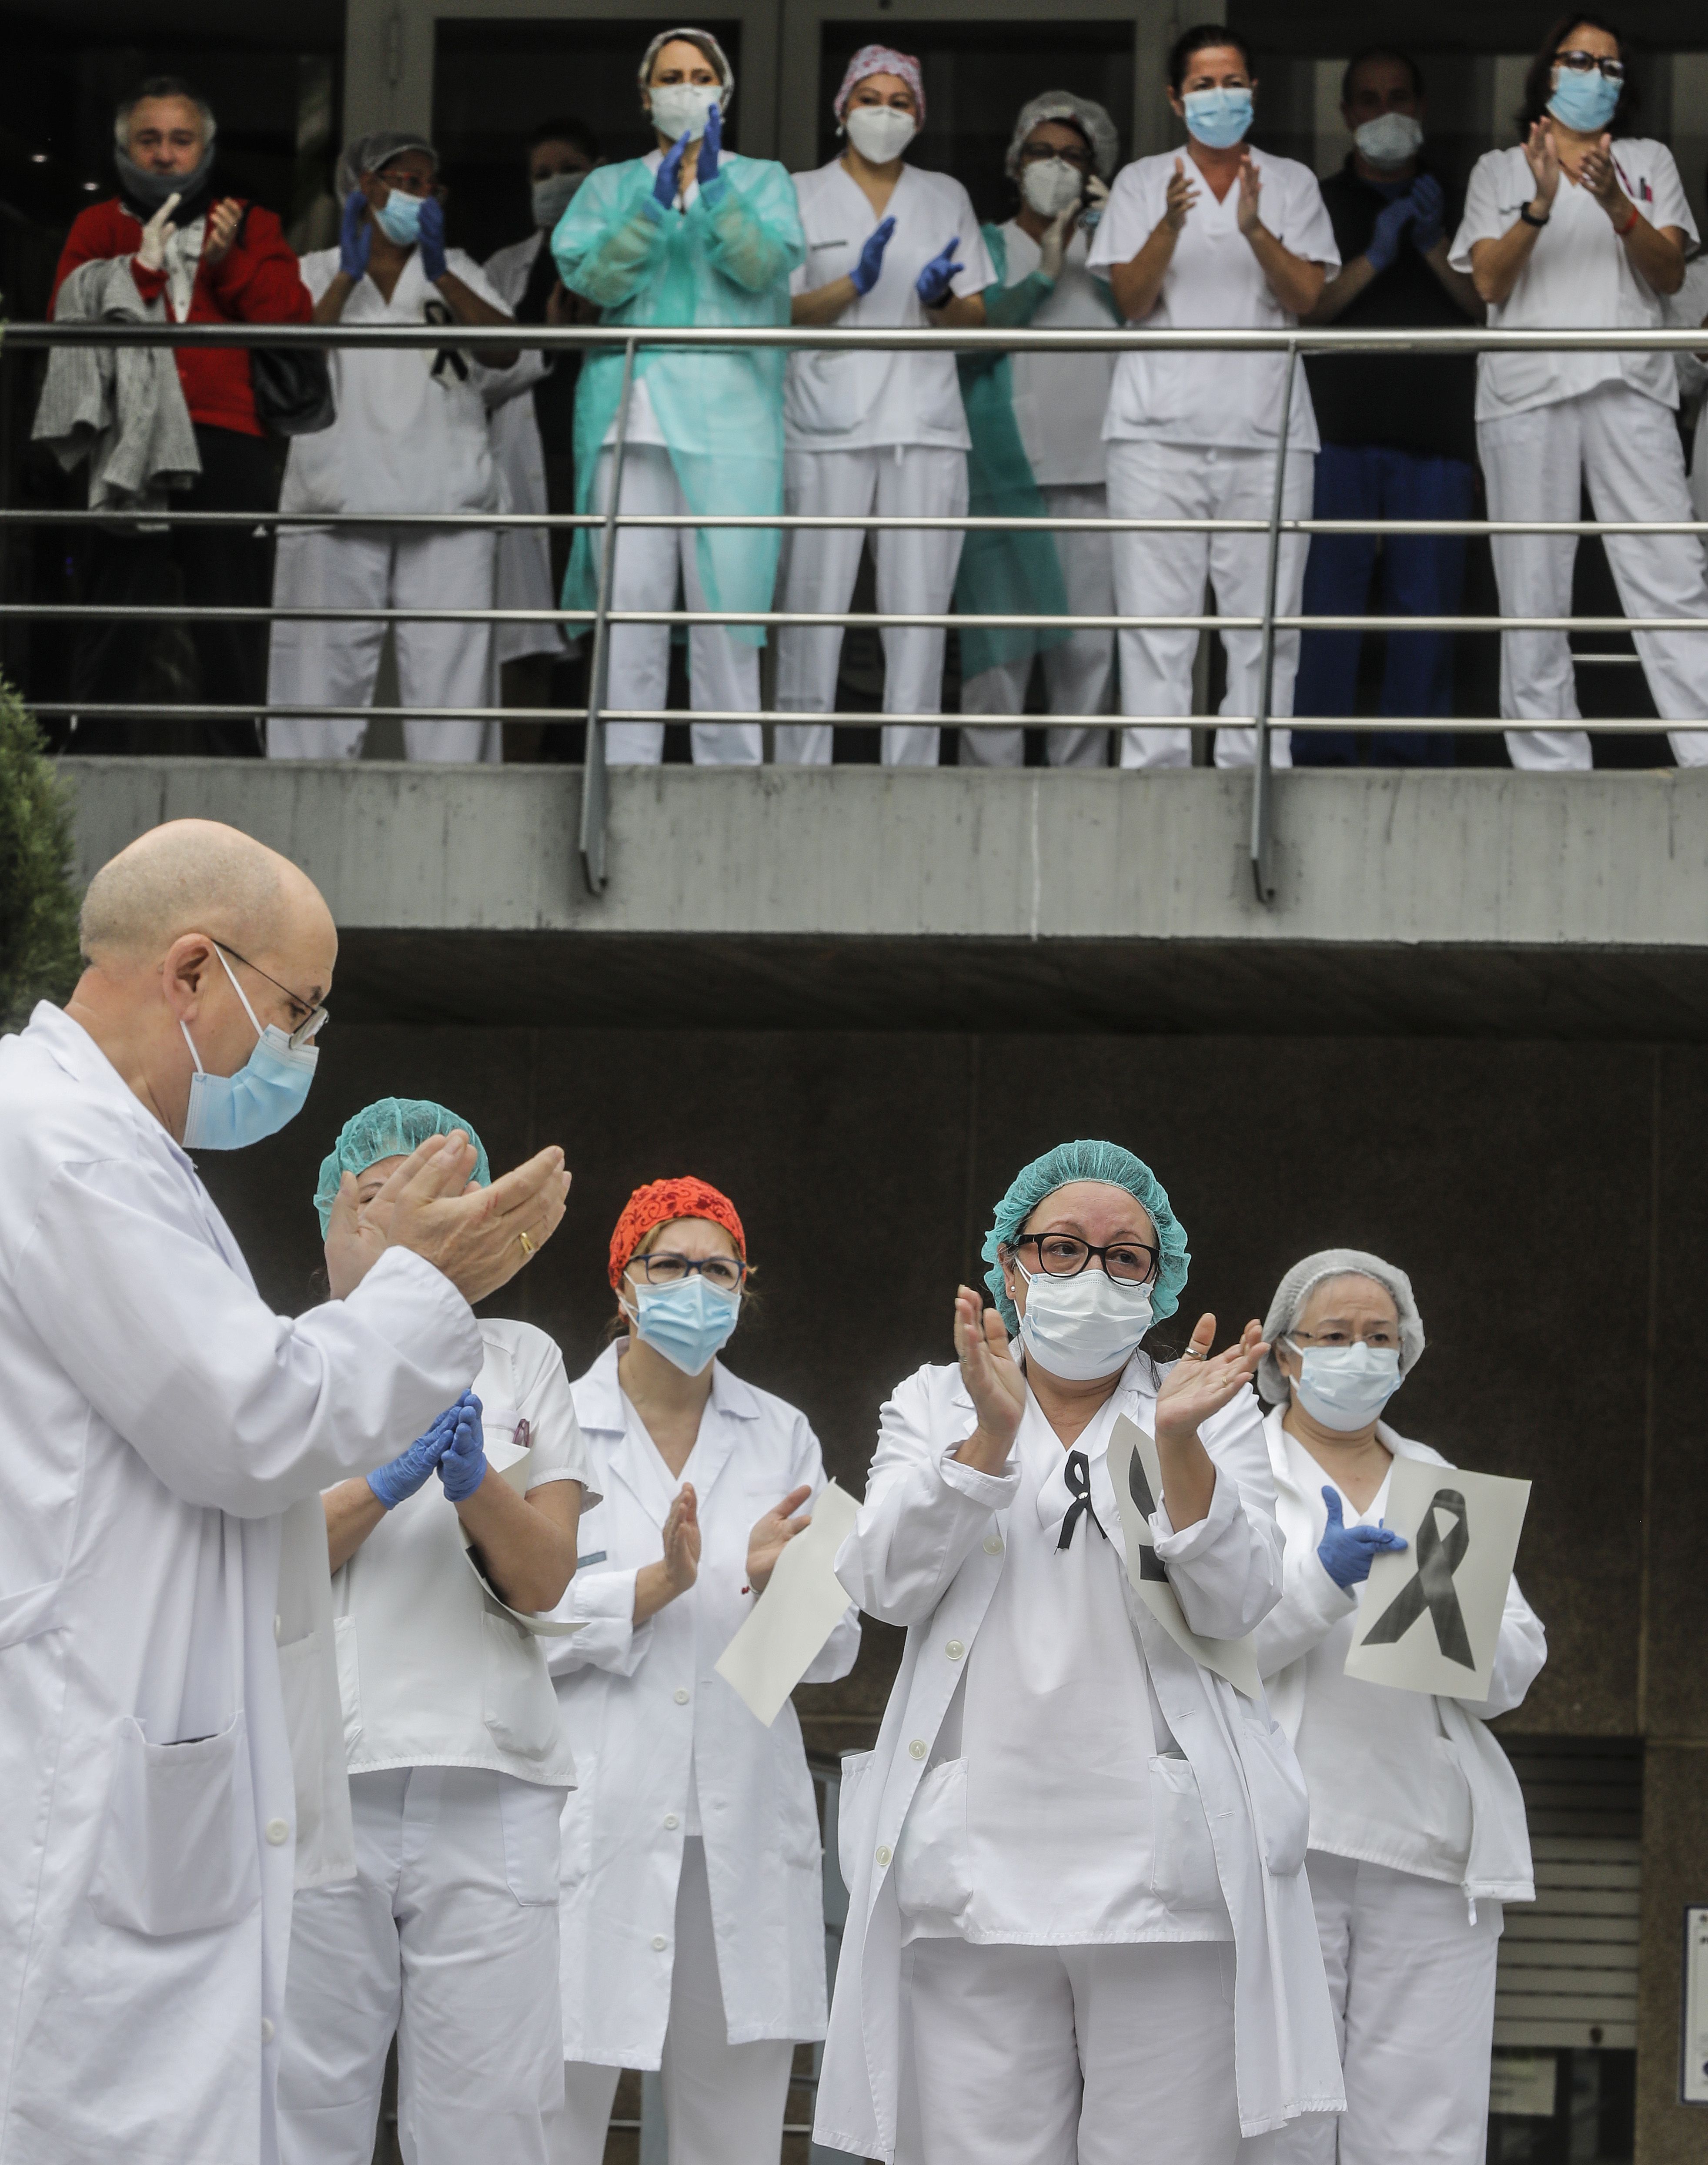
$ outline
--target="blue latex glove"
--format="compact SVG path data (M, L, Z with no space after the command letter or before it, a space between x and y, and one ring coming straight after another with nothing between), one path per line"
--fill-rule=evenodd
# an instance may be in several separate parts
M1434 176L1425 173L1418 176L1409 194L1416 213L1411 234L1412 245L1421 253L1427 254L1442 238L1444 229L1444 195L1441 184Z
M1374 270L1380 273L1390 267L1396 260L1406 227L1417 216L1417 207L1411 194L1406 194L1389 203L1376 219L1373 236L1364 252Z
M696 176L700 188L706 191L718 178L722 134L721 107L713 104L709 109L699 152Z
M418 245L423 272L428 282L436 284L447 272L444 204L435 197L429 196L423 201L418 225Z
M449 1411L454 1430L437 1467L447 1499L455 1504L466 1499L479 1488L489 1467L484 1451L481 1404L470 1391Z
M876 227L865 245L856 266L849 275L857 293L862 297L869 292L880 277L886 248L893 234L896 221L892 214L885 218Z
M668 210L673 206L678 192L680 170L690 139L686 130L664 158L656 176L653 191L654 198L662 208Z
M339 239L339 271L357 282L366 274L371 241L371 228L366 219L367 203L361 188L353 187L344 203Z
M1322 1492L1327 1506L1327 1526L1316 1553L1326 1571L1337 1585L1345 1591L1367 1579L1375 1555L1386 1551L1404 1551L1409 1545L1404 1537L1383 1527L1345 1526L1340 1495L1332 1487L1324 1486Z
M928 308L939 308L950 298L952 277L965 267L954 258L959 242L958 234L922 269L916 281L916 290L922 303Z
M454 1406L444 1412L407 1451L365 1477L371 1492L388 1511L423 1487L453 1439L459 1406Z

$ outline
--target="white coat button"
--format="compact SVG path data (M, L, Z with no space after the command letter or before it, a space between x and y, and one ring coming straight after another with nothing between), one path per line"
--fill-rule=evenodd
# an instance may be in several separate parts
M666 1830L674 1831L678 1827L680 1821L677 1815L670 1814L665 1816L664 1825Z
M276 2034L276 2026L270 2018L263 2018L260 2025L261 2038L264 2044L271 2042Z
M667 1948L668 1941L664 1935L657 1935L653 1937L651 1944L654 1950L657 1952L663 1952Z
M674 1695L675 1703L680 1705L689 1704L690 1692L686 1688L677 1688Z
M265 1838L270 1844L276 1846L281 1846L289 1840L291 1830L288 1822L281 1818L276 1818L267 1822L265 1828Z
M946 1643L944 1650L947 1657L953 1661L958 1661L963 1657L965 1651L964 1642L958 1639L952 1639Z
M917 1761L925 1758L928 1748L925 1740L915 1739L909 1743L908 1749L910 1757Z
M891 1861L892 1852L888 1845L879 1846L875 1852L875 1862L880 1868L887 1866Z
M999 1533L993 1531L985 1537L982 1545L985 1554L994 1556L1001 1553L1003 1546L1002 1538Z

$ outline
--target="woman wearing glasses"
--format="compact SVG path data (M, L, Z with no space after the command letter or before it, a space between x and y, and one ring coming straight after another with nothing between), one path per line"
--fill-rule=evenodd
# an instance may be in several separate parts
M636 1190L618 1219L608 1258L621 1335L572 1388L604 1500L582 1520L578 1574L561 1614L583 1627L553 1651L566 1730L575 1737L580 1785L565 1804L562 1835L562 1982L565 2104L554 2137L554 2165L600 2165L619 2070L662 2068L670 2165L754 2165L778 2157L794 2042L824 2035L825 1974L820 1840L811 1778L793 1707L764 1728L714 1669L825 1483L819 1444L801 1413L735 1377L717 1356L736 1327L749 1271L743 1224L729 1198L702 1180L660 1180ZM859 1648L859 1621L850 1609L804 1679L825 1683L848 1673Z
M875 1751L845 1763L838 1828L851 1903L820 2087L816 2141L870 2159L917 2156L927 2165L1018 2165L1143 2157L1148 2165L1232 2165L1242 2138L1339 2105L1339 2075L1303 1860L1309 1808L1291 1750L1268 1718L1248 1650L1204 1643L1243 1640L1280 1596L1282 1549L1252 1377L1264 1351L1256 1324L1212 1358L1213 1316L1201 1317L1182 1361L1159 1364L1141 1341L1175 1309L1189 1267L1185 1234L1151 1170L1113 1143L1067 1143L1022 1169L1001 1201L984 1246L996 1310L961 1287L953 1312L958 1365L923 1367L886 1405L865 1506L838 1562L842 1581L869 1614L908 1629L907 1647ZM1127 1492L1151 1537L1135 1557L1127 1547L1109 1465L1122 1418L1154 1436L1161 1494L1141 1475ZM1253 1695L1238 1691L1208 1661L1247 1675ZM1141 1600L1127 1570L1159 1591Z
M1473 171L1450 263L1471 274L1493 329L1665 329L1663 301L1682 285L1686 252L1699 239L1671 151L1661 142L1630 133L1635 105L1618 32L1600 17L1567 14L1544 41L1527 76L1519 145L1485 154ZM1687 521L1693 518L1674 413L1679 398L1673 356L1663 351L1532 351L1479 356L1475 424L1491 519L1575 521L1585 484L1598 520ZM1572 659L1565 631L1513 631L1502 637L1501 715L1528 725L1506 733L1513 765L1537 769L1588 769L1590 744L1579 721ZM1695 537L1677 534L1606 536L1606 551L1627 616L1708 618L1708 575ZM1576 537L1569 534L1497 535L1492 543L1501 608L1506 615L1561 617L1569 614ZM1708 714L1708 642L1695 632L1636 632L1633 639L1662 719L1692 720ZM1680 766L1708 764L1708 732L1672 730L1672 753Z
M1347 2105L1337 2136L1333 2123L1307 2120L1277 2140L1278 2165L1481 2165L1486 2135L1496 1957L1504 1901L1534 1899L1524 1803L1514 1773L1485 1723L1519 1705L1546 1659L1543 1630L1513 1581L1509 1588L1488 1699L1441 1699L1346 1678L1344 1664L1374 1556L1404 1543L1380 1526L1395 1457L1447 1466L1435 1451L1397 1434L1380 1416L1424 1350L1423 1328L1406 1273L1363 1251L1330 1249L1303 1258L1281 1281L1264 1327L1271 1346L1259 1372L1260 1389L1276 1404L1264 1424L1286 1552L1283 1599L1257 1628L1256 1646L1274 1716L1294 1741L1311 1797L1309 1877L1343 2059Z

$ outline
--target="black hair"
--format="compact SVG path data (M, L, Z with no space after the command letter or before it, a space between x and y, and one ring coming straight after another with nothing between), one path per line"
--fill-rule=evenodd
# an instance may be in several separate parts
M1243 38L1222 24L1203 23L1181 32L1170 50L1168 66L1169 87L1177 93L1180 91L1190 59L1201 50L1216 47L1228 47L1238 51L1248 75L1253 74L1250 48Z
M1354 76L1359 67L1373 61L1385 60L1405 67L1410 74L1414 96L1421 100L1426 92L1422 69L1414 57L1390 46L1373 44L1355 52L1347 64L1342 79L1340 97L1343 104L1350 101Z
M1546 114L1553 92L1553 72L1555 54L1566 48L1564 40L1575 27L1588 26L1614 38L1628 70L1621 87L1621 96L1606 130L1615 135L1628 134L1640 99L1630 71L1630 42L1625 32L1606 17L1584 10L1573 10L1557 18L1539 48L1525 78L1522 105L1516 120L1520 136L1527 135L1531 126Z
M582 151L591 161L596 161L602 153L596 134L586 122L573 115L563 115L542 120L530 133L526 147L529 152L547 142L564 142Z

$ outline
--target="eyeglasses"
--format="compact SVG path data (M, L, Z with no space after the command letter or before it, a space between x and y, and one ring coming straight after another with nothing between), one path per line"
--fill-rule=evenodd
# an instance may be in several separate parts
M213 937L213 943L224 954L253 972L280 992L289 1003L293 1014L300 1012L303 1019L289 1032L288 1041L292 1050L299 1049L312 1040L328 1018L325 1006L316 1006L297 996L285 985L223 941Z
M1616 83L1622 82L1626 75L1625 64L1616 58L1600 56L1579 50L1558 51L1553 57L1556 64L1574 74L1586 74L1598 70L1607 81Z
M732 1294L742 1287L747 1271L747 1263L728 1256L692 1258L664 1251L634 1256L627 1268L638 1272L647 1284L660 1285L680 1283L691 1274L701 1274L716 1290Z
M1033 1248L1041 1272L1056 1277L1072 1277L1084 1272L1094 1256L1101 1259L1104 1271L1112 1279L1133 1283L1148 1283L1156 1272L1159 1250L1136 1241L1119 1242L1099 1247L1074 1235L1022 1234L1013 1245L1015 1251Z
M1060 146L1028 141L1022 145L1018 159L1022 164L1059 158L1087 173L1090 171L1092 161L1091 153L1086 148Z

